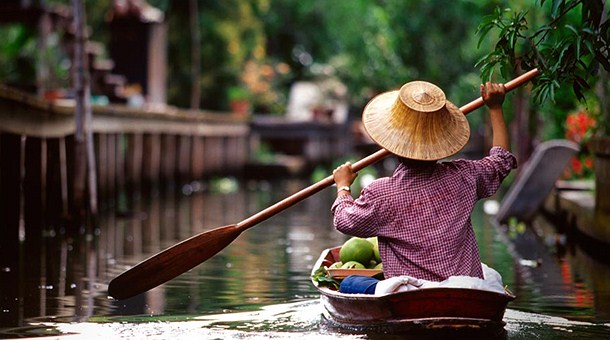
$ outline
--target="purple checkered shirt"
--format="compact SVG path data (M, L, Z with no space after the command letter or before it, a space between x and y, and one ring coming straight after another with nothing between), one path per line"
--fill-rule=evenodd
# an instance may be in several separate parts
M400 163L392 176L378 179L362 190L360 197L355 200L349 195L339 195L331 208L336 229L346 234L361 237L378 236L379 249L383 264L385 278L403 275L434 281L442 281L453 275L464 275L483 278L482 267L470 216L478 200L493 195L509 172L516 167L516 159L510 152L500 147L492 147L490 155L479 160L458 160L435 163L431 166L412 168Z

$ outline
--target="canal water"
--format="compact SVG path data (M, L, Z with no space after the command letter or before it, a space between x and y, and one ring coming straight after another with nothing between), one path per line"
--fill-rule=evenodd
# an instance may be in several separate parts
M206 230L238 222L305 187L307 183L300 181L240 181L225 178L207 182L197 182L167 190L152 190L146 195L123 193L115 200L105 203L105 208L114 212L101 214L96 228L69 232L61 224L35 235L22 235L8 264L1 269L2 281L0 338L49 337L53 338L162 339L276 339L299 338L334 339L403 339L409 335L375 334L350 334L331 328L324 322L318 295L309 278L312 266L322 250L342 243L348 238L333 229L329 208L335 196L334 190L327 189L246 231L220 253L188 272L148 292L127 300L115 301L107 297L107 283L129 267L179 241ZM494 212L497 205L493 199L479 204L473 218L483 261L500 272L507 286L518 298L509 304L504 319L507 339L610 339L610 266L560 234L541 217L531 225L513 224L508 227L496 226L485 212Z

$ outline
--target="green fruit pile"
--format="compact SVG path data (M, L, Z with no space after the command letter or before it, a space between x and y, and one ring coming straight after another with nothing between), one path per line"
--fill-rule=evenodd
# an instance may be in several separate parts
M343 244L339 253L340 261L331 265L330 268L357 269L382 269L381 259L379 253L377 238L373 237L367 239L356 237L352 237Z

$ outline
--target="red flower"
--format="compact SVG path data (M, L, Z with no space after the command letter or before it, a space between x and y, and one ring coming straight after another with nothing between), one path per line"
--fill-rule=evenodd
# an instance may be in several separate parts
M576 175L580 175L581 174L583 170L581 161L577 157L573 157L571 162L571 166L573 170L573 171Z
M581 152L571 160L571 165L566 172L567 178L583 178L591 176L593 167L593 159L587 150L587 142L591 135L596 124L595 120L587 111L583 110L581 111L568 114L566 118L566 131L565 133L566 139L573 141L581 145Z
M594 118L588 115L587 111L581 111L569 114L566 118L566 139L571 140L578 143L584 142L584 140L587 136L588 132L593 128L594 128L596 123Z
M583 161L585 168L589 169L593 169L594 164L593 159L591 156L586 156Z

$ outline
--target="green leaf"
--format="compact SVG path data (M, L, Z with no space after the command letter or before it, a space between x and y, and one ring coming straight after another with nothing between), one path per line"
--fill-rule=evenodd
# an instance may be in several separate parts
M577 29L572 26L573 25L567 24L565 26L568 30L572 31L575 35L578 35L579 34Z
M589 89L591 88L589 84L588 84L586 80L579 76L575 76L575 82L577 83L582 87L587 88L585 89Z
M586 40L585 39L584 44L587 48L588 49L588 53L593 54L595 54L596 49L592 42L590 40Z
M312 280L317 283L321 286L327 286L332 288L337 289L339 288L339 284L337 281L330 277L327 271L324 267L321 267L316 270L312 276Z
M610 62L607 58L607 57L598 53L595 54L595 59L600 63L605 70L610 72Z
M585 98L581 90L581 86L576 82L574 82L572 86L573 91L578 99L582 101L585 99Z
M591 28L585 27L581 29L581 31L590 35L592 35L592 36L596 34L596 31L592 30Z
M478 29L477 30L477 34L481 35L480 36L480 37L477 44L477 48L479 48L489 32L493 27L492 25L488 25L482 28Z
M553 0L552 6L551 9L551 14L553 18L555 18L559 15L561 6L563 2L563 0ZM542 6L542 1L541 4Z

